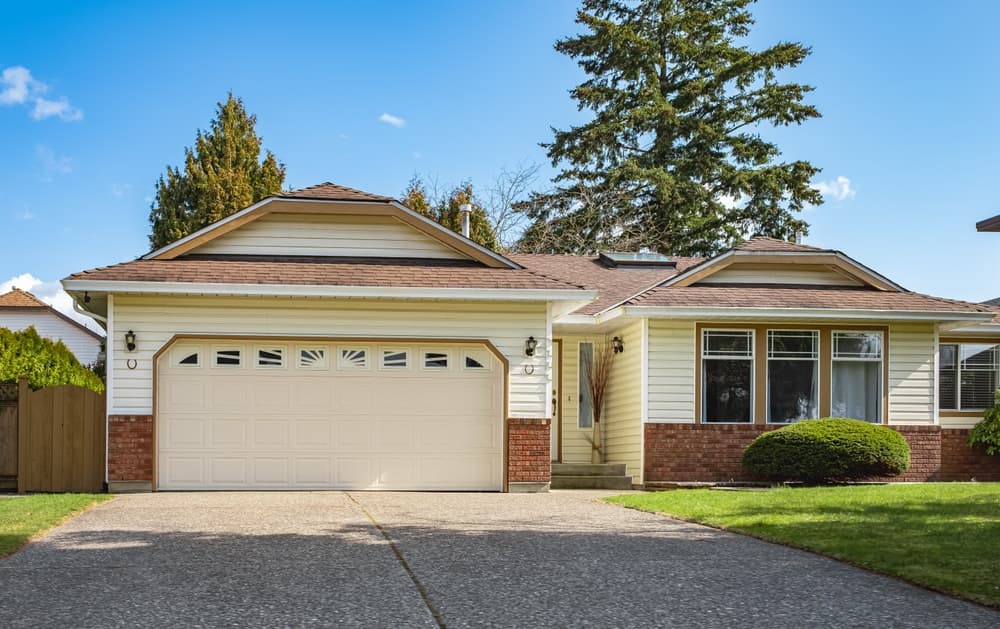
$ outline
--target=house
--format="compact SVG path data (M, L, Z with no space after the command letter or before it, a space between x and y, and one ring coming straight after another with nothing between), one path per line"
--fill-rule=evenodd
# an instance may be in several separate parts
M15 288L0 296L0 327L15 331L22 330L33 326L40 336L56 341L62 341L82 365L90 365L96 362L104 344L104 336L63 314L28 292Z
M997 215L990 218L977 222L976 226L978 232L1000 232L1000 215Z
M739 479L741 447L763 431L812 416L845 415L891 426L913 444L914 465L906 479L1000 478L1000 466L963 445L997 381L1000 324L989 306L915 294L841 252L759 237L711 259L673 258L656 254L499 255L409 210L393 199L327 183L269 198L137 260L77 273L62 281L67 292L105 323L108 333L108 479L112 490L333 488L534 491L548 487L552 462L590 462L593 410L585 382L585 365L610 342L615 351L603 415L605 460L625 465L636 484Z

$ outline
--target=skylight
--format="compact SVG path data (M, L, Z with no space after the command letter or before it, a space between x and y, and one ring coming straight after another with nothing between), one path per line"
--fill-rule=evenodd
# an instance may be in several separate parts
M676 266L676 261L665 255L653 252L603 252L598 255L602 262L611 266L632 267L672 267Z

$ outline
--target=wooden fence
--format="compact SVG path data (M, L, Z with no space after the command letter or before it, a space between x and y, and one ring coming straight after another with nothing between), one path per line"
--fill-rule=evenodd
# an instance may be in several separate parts
M99 492L103 490L105 462L105 396L84 388L69 385L43 388L37 391L31 391L25 378L18 384L16 414L9 411L9 405L0 407L0 467L0 474L16 469L18 492ZM10 430L10 415L16 416L16 430ZM16 467L11 467L11 458L16 461ZM0 389L0 399L5 397Z
M16 489L16 482L18 462L17 424L18 420L18 385L0 383L0 489Z

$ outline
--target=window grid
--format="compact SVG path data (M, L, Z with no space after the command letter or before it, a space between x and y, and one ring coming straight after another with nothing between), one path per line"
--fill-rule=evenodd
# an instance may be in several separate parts
M701 397L701 422L706 423L721 424L728 423L745 424L754 422L756 394L756 371L754 363L755 340L754 331L734 329L717 330L703 329L702 334ZM708 392L709 386L708 369L708 361L741 361L749 363L749 410L746 417L741 419L721 419L709 417ZM725 345L727 341L732 345L728 349ZM714 341L716 346L712 347Z
M806 419L813 419L819 417L819 332L806 330L768 330L768 348L766 378L766 421L770 424L787 424ZM796 369L780 375L793 380L773 391L775 373L783 364L789 362L812 363L812 372L811 381L807 385L804 381L794 382L803 376L805 367ZM795 408L790 414L786 408L785 417L774 417L775 409L773 405L778 395L786 395L798 393L798 398L793 400ZM794 388L796 384L801 385L796 393ZM784 401L788 406L790 398Z

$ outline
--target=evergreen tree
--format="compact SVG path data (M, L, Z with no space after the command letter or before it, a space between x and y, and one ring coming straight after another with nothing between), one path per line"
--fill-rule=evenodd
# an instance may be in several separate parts
M589 78L570 92L580 108L594 112L593 120L567 130L554 130L554 141L544 145L554 166L562 165L554 191L536 195L518 207L533 221L518 246L525 251L591 252L597 249L636 250L643 247L674 254L711 255L755 233L785 239L808 228L796 215L806 204L819 205L823 198L808 182L819 170L806 161L780 161L780 148L760 135L761 127L799 124L821 114L803 100L811 86L778 82L777 72L799 65L811 51L799 43L779 43L757 52L742 44L754 21L747 7L752 0L584 0L576 21L585 27L583 34L558 41L555 49L577 61Z
M437 215L431 204L425 186L418 176L414 176L411 180L401 199L401 203L410 209L426 217L436 221Z
M165 176L159 178L150 214L151 232L149 238L152 249L158 249L281 190L285 175L285 168L269 150L261 161L261 140L255 132L256 117L247 113L241 100L229 93L227 102L218 104L216 116L208 132L198 131L193 148L185 148L185 164L183 170L168 166Z
M496 251L499 245L493 228L485 210L475 197L471 184L466 183L456 188L449 194L434 200L428 192L422 181L416 175L410 182L401 199L401 203L412 210L439 223L457 233L462 234L461 204L469 203L472 207L470 217L470 239L483 246Z

